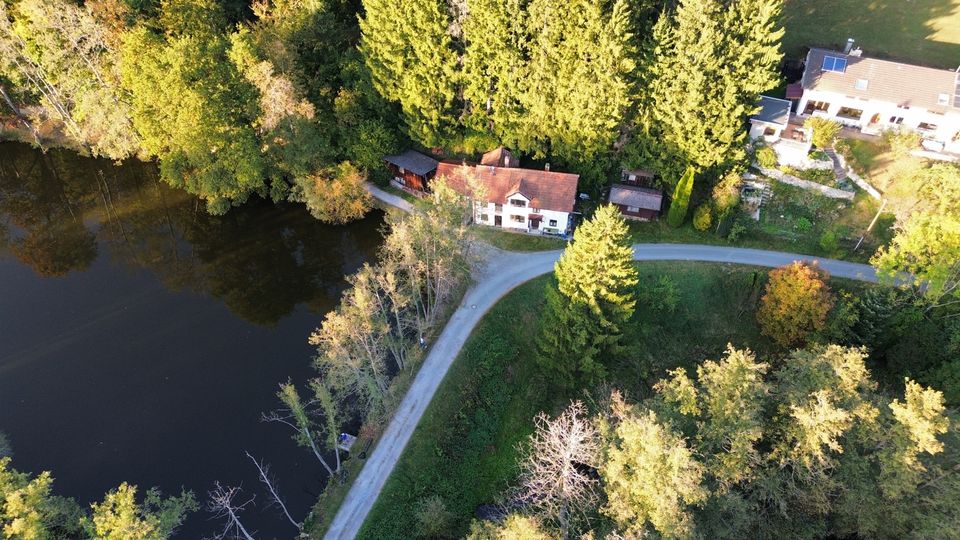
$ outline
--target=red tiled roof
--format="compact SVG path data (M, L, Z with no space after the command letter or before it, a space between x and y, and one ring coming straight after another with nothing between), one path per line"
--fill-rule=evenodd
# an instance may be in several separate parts
M579 175L535 169L525 169L513 167L499 167L484 165L474 165L452 162L441 162L437 169L437 177L446 177L449 186L459 193L466 194L471 190L468 176L472 174L480 185L486 190L486 199L496 204L506 204L506 197L515 193L520 193L530 201L530 207L569 213L573 211Z

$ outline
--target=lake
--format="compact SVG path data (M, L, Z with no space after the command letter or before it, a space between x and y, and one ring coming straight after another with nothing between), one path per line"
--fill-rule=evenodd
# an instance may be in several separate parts
M300 205L252 201L220 217L209 216L198 199L160 182L155 165L139 162L111 163L53 149L45 154L24 145L0 143L0 430L11 439L14 468L28 472L53 471L55 492L89 504L123 481L138 485L141 493L153 485L170 494L191 488L203 503L214 482L242 486L245 496L256 496L255 505L241 516L258 539L295 537L295 530L269 502L245 451L270 463L294 518L303 519L325 483L323 469L307 449L299 448L282 425L260 423L260 414L276 407L277 384L290 378L303 390L313 373L307 337L339 299L347 275L374 258L382 240L383 214L375 210L366 219L343 226L321 225ZM202 538L220 528L203 510L192 516L177 538Z

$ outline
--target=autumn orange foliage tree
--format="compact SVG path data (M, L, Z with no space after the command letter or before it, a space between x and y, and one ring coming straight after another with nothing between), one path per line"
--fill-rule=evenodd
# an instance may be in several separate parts
M762 333L770 337L781 346L790 347L802 344L811 333L823 328L835 301L834 296L826 282L829 275L814 264L795 262L789 265L772 270L769 275L769 280L757 314Z

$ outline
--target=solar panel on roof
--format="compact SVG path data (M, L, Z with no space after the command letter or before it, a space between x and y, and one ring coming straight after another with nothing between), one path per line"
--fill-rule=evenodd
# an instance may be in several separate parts
M831 56L825 56L822 65L822 70L827 71L840 73L844 73L847 63L847 59Z

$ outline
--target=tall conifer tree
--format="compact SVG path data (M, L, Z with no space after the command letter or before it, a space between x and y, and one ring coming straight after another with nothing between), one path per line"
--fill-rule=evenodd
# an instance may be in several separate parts
M456 60L449 30L451 19L447 3L439 0L364 0L365 16L360 20L361 36L360 49L370 70L375 87L386 99L400 104L409 136L427 146L441 145L448 140L455 121L453 106L456 89Z
M549 154L568 163L586 163L594 161L611 149L617 138L622 120L635 99L632 86L635 52L632 39L629 6L625 0L618 0L604 10L603 4L586 0L533 0L528 7L527 31L531 41L527 77L523 95L524 125L517 138L517 147L540 156Z
M676 174L682 166L689 165L704 170L744 160L745 119L755 111L760 93L776 85L776 68L781 56L779 44L783 31L778 22L783 0L747 0L739 3L720 0L681 0L674 13L659 22L655 29L657 44L653 51L651 63L644 77L647 83L649 102L642 117L637 144L645 147L637 153L650 159L651 165Z
M627 226L615 207L606 206L599 209L592 219L582 224L577 230L574 240L567 248L555 267L557 286L549 286L547 290L547 309L537 341L537 357L541 365L555 373L560 384L571 385L579 376L596 377L604 375L603 361L620 351L620 341L623 326L632 315L636 303L633 290L638 282L638 275L632 261L633 255Z
M505 143L512 145L515 140L520 116L520 92L527 68L524 55L526 13L521 7L519 0L467 0L467 14L463 24L464 53L461 80L463 96L466 102L465 124L468 129L495 134Z

